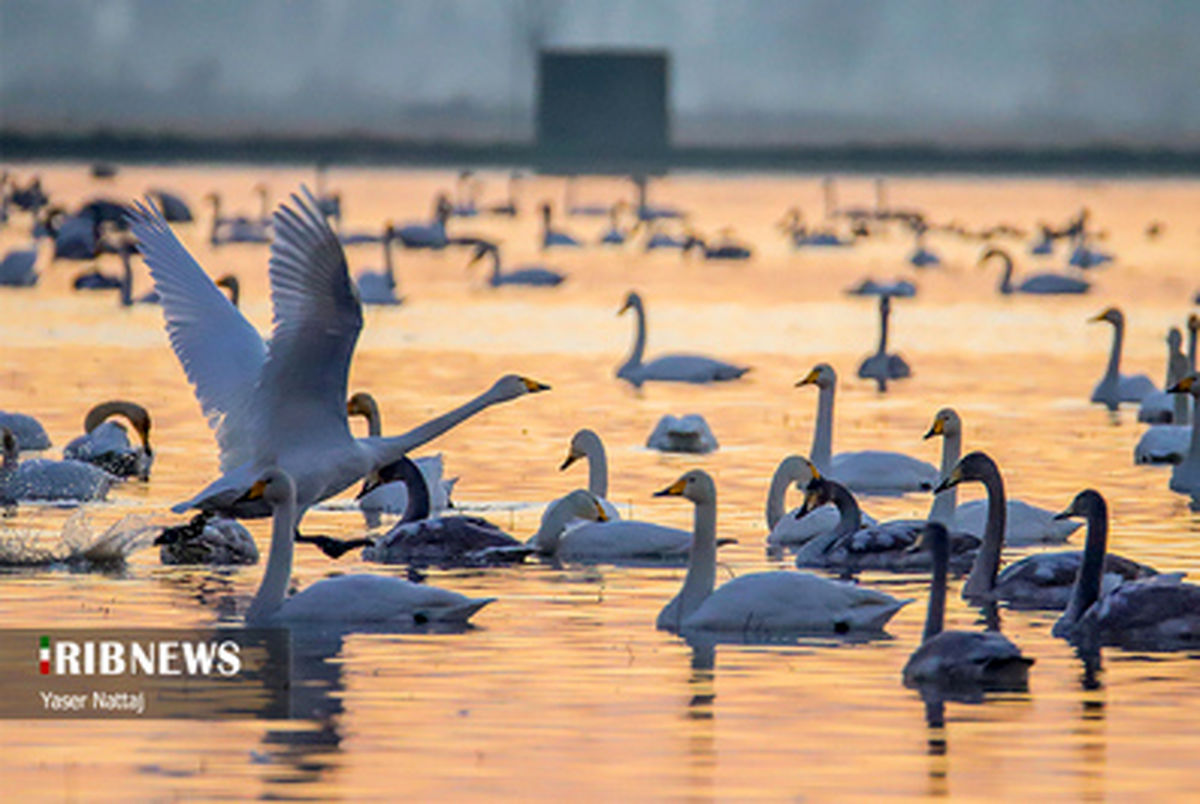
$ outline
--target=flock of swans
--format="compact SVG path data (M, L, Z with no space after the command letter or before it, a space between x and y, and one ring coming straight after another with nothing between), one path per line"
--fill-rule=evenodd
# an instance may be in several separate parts
M677 595L661 608L656 625L690 639L774 639L802 634L877 634L910 602L853 581L863 570L930 574L924 637L902 672L905 683L918 687L1023 688L1033 661L1000 632L994 606L1062 611L1052 633L1093 649L1107 644L1153 650L1194 649L1200 642L1200 588L1134 560L1107 552L1108 512L1103 496L1085 489L1059 514L1007 497L1000 467L983 451L962 455L963 421L951 407L937 411L925 438L943 438L940 468L897 451L834 452L832 440L837 374L827 362L816 365L795 384L818 389L810 455L784 457L771 481L766 500L767 548L794 553L795 568L745 574L717 586L718 516L716 483L705 471L692 468L655 496L684 498L694 506L690 531L627 518L608 498L608 454L597 432L582 428L571 437L561 471L585 460L588 484L548 504L537 531L522 542L483 518L454 513L440 458L410 459L409 453L491 406L548 390L547 384L507 374L474 400L399 435L384 436L378 406L368 393L348 394L348 371L363 324L363 303L400 304L391 247L440 248L449 242L445 224L451 216L477 214L475 201L438 199L433 223L383 229L384 271L349 277L343 236L329 221L340 214L340 200L303 191L268 216L225 218L215 195L210 243L269 242L273 331L265 340L239 311L237 280L213 282L169 226L167 196L135 202L124 210L130 235L149 269L169 340L215 436L222 474L174 511L198 510L191 522L163 530L156 540L164 563L255 563L258 548L238 519L271 518L271 539L262 581L245 614L247 624L286 623L295 628L466 623L494 598L472 598L420 582L420 568L517 564L535 553L553 561L679 561L688 565ZM60 461L20 458L20 450L49 447L44 431L28 415L0 414L5 459L0 470L0 503L33 499L101 499L120 478L149 479L152 465L150 414L136 403L115 399L93 407ZM1181 355L1181 334L1169 335L1167 399L1150 400L1158 390L1147 377L1120 374L1125 317L1111 307L1094 319L1114 326L1111 359L1091 399L1114 410L1124 402L1144 403L1145 419L1187 443L1177 452L1170 488L1200 497L1200 433L1186 421L1200 414L1200 375L1195 373L1196 316L1189 320L1189 357ZM737 381L750 369L703 355L669 354L646 360L646 304L631 290L618 312L634 311L635 341L616 377L636 387L655 381L706 383ZM357 503L364 513L402 515L383 535L345 540L301 533L301 522L310 508L362 481ZM361 547L363 561L409 565L414 580L369 573L338 575L287 595L296 542L311 542L332 558ZM915 286L867 281L850 292L880 297L880 346L857 372L880 386L909 375L907 362L886 350L891 298L915 294ZM1000 293L1079 294L1090 289L1087 280L1056 274L1033 275L1014 287L1012 257L993 247L981 258L1005 263ZM651 433L650 445L687 452L711 452L717 442L702 419L667 417ZM965 572L964 599L993 612L983 631L946 631L944 625L948 574ZM565 275L540 267L502 270L498 245L464 239L477 260L492 259L489 284L558 285ZM933 494L927 517L880 522L862 511L858 495ZM937 264L923 238L930 225L915 213L878 207L874 212L841 211L862 232L879 220L906 220L918 237L914 266ZM1035 553L1001 569L1003 546L1062 545L1085 520L1085 548ZM783 227L797 247L845 246L827 231L807 231L798 212ZM751 251L729 242L712 249L691 233L682 250L698 248L710 259L744 259ZM554 227L550 205L544 205L542 247L579 247L579 240ZM642 182L636 225L678 220L677 211L648 205ZM981 483L987 499L958 506L957 485ZM121 298L131 300L130 247L119 248L126 266ZM367 418L369 435L356 439L347 424L353 414ZM791 486L804 491L803 505L787 512L784 496ZM1074 233L1076 253L1085 246L1086 215ZM1103 261L1089 251L1080 268ZM569 199L567 210L593 215ZM117 416L134 428L137 445Z

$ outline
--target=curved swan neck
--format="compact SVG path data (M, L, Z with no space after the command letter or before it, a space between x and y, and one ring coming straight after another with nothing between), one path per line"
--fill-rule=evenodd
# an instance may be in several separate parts
M259 588L245 616L246 623L255 623L269 618L282 607L291 575L296 517L296 503L294 489L288 500L276 506L273 515L271 542L267 566Z
M839 512L839 523L834 532L839 538L856 532L861 526L861 509L853 496L845 487L833 482L829 483L831 500Z
M384 273L389 287L396 288L396 283L392 252L392 243L393 239L392 232L389 230L383 238Z
M925 643L942 632L944 625L949 552L948 535L940 531L936 536L929 534L933 565L929 600L922 640Z
M957 503L957 485L951 487L935 495L927 519L940 523L949 530L954 528ZM941 464L939 479L944 479L950 474L960 458L962 437L961 430L957 429L944 434Z
M773 530L784 515L786 508L785 503L788 486L799 478L796 468L800 460L794 457L786 459L780 463L772 477L768 492L765 512L768 529Z
M994 588L1000 562L1006 524L1006 498L1002 480L997 470L989 469L982 478L982 482L987 492L987 518L983 540L967 580L963 588L963 598L986 598Z
M1004 252L994 252L994 256L999 257L1003 263L1002 276L999 288L1000 292L1005 295L1009 295L1013 293L1012 281L1014 269L1014 265L1010 256Z
M1123 319L1118 318L1113 324L1114 329L1111 349L1108 363L1105 375L1105 379L1119 380L1119 373L1121 354L1123 345L1124 325Z
M640 298L635 297L629 302L635 316L635 339L630 354L619 371L625 371L636 368L642 365L646 341L646 318L643 305Z
M1106 506L1102 500L1097 500L1097 504L1090 505L1086 513L1087 531L1084 551L1079 571L1068 610L1073 614L1072 620L1077 620L1099 597L1102 583L1103 567L1107 546L1107 535L1108 527Z
M563 533L571 520L576 518L567 502L567 498L562 498L551 504L544 513L538 529L532 538L534 548L540 553L549 555L556 552Z
M819 386L817 414L810 456L811 461L821 472L828 472L832 457L832 437L835 385L831 384L827 386Z
M599 499L607 499L608 471L606 453L603 443L595 433L589 431L580 435L581 445L588 461L588 491Z
M679 596L679 621L683 623L704 601L714 590L716 573L716 501L712 501L695 503L693 530L693 539L687 571Z

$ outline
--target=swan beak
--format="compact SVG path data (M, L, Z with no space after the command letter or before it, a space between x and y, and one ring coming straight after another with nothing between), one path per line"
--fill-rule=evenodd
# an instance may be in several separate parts
M934 488L933 493L937 494L957 485L962 482L962 473L960 468L956 466L954 470Z
M632 307L632 303L627 300L618 311L617 315L619 316L623 314L624 312Z
M1068 508L1056 514L1052 518L1055 520L1062 520L1070 518L1077 515L1073 502Z
M918 536L910 546L905 549L905 554L910 554L919 552L925 548L927 538L926 533L923 529Z
M529 393L533 393L550 390L551 386L523 376L521 379Z
M813 369L803 378L796 383L794 387L798 387L816 383L818 378L818 373L817 369Z
M817 500L817 495L815 489L809 488L805 495L802 505L796 514L796 519L801 519L821 505Z
M597 516L597 521L602 522L606 522L609 518L606 513L602 505L596 500L595 505Z
M567 469L570 466L577 460L583 456L579 453L572 451L568 453L565 459L559 467L560 471Z
M264 496L266 484L266 480L257 480L250 488L240 499L242 501L250 501L260 499Z
M928 439L938 435L944 435L945 431L944 427L944 423L942 419L938 418L933 423L928 432L924 435L924 439Z
M354 499L361 499L375 489L384 484L383 483L377 472L373 472L364 478L364 482L362 487Z
M657 497L670 496L682 496L686 485L686 480L681 478L670 486L651 495Z
M1167 389L1167 393L1190 393L1195 383L1196 378L1195 374L1184 378L1171 387Z

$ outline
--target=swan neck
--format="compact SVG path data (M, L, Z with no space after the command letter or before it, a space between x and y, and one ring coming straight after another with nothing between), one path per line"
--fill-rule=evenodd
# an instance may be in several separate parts
M1189 327L1187 358L1187 362L1189 367L1189 373L1196 372L1197 347L1198 329Z
M385 233L383 240L384 272L388 286L394 289L396 286L392 250L392 238L390 234Z
M404 480L407 490L407 498L406 507L401 520L402 523L414 522L426 519L431 515L431 509L430 490L423 474L416 465L412 463L410 471Z
M568 523L575 518L566 502L566 497L551 504L544 514L538 528L532 539L534 547L541 554L550 555L557 551L560 541Z
M128 246L122 246L121 251L122 267L123 273L122 282L120 288L120 302L122 306L131 306L133 302L132 295L132 281L133 283L131 260Z
M943 525L949 530L953 530L955 522L955 514L957 506L957 485L951 487L935 495L928 518ZM939 480L945 479L951 472L960 459L962 436L960 431L948 433L943 436L942 455Z
M493 248L490 252L492 263L491 279L493 284L499 281L502 274L501 261L499 249Z
M276 507L273 515L271 543L266 570L259 588L246 614L246 622L255 623L269 618L282 608L292 569L296 515L296 503L294 495Z
M1004 264L1000 286L1001 293L1007 295L1013 293L1012 281L1014 266L1010 257L1003 255L1002 258Z
M1200 461L1200 396L1193 396L1191 437L1189 447L1189 451L1185 461L1193 464Z
M849 491L843 487L836 484L833 488L832 499L839 513L839 522L835 532L838 538L855 533L861 526L861 511L857 502Z
M974 562L969 576L963 588L963 597L967 599L987 597L994 588L1000 562L1006 524L1006 498L1002 480L996 471L990 471L983 477L983 483L987 492L987 517L982 544Z
M589 435L585 443L585 449L588 461L588 489L591 494L600 499L607 499L608 472L606 452L602 443L598 437Z
M219 241L219 236L218 232L220 221L221 203L220 196L214 193L210 196L212 209L212 218L210 230L210 241L211 245L218 245Z
M1064 618L1069 623L1075 623L1099 597L1102 584L1103 567L1107 546L1107 511L1102 508L1092 507L1086 512L1087 534L1080 568Z
M773 530L785 514L785 502L787 489L793 479L785 460L776 470L771 480L767 496L765 513L768 529Z
M646 319L643 307L640 299L635 299L631 306L635 316L635 339L630 353L621 370L624 371L636 368L642 365L646 340Z
M882 355L886 354L888 337L888 327L889 311L886 305L881 304L880 311L880 336L878 350L878 354Z
M931 546L933 566L929 600L922 641L927 642L942 632L944 625L948 568L948 555L949 551L948 536L940 536L932 540Z
M1124 325L1123 321L1120 320L1113 324L1114 328L1113 336L1109 359L1106 370L1105 379L1110 379L1116 382L1119 378L1119 374L1121 354L1123 345Z
M693 541L689 559L688 569L679 596L679 621L684 623L691 614L695 612L714 589L716 572L716 501L708 501L695 504L693 531Z
M373 455L375 467L394 462L408 452L427 443L490 406L500 401L490 390L454 409L430 420L400 435L374 439L367 445Z
M832 454L832 435L835 388L832 384L826 387L819 387L816 425L814 431L810 458L815 466L822 472L828 472L831 464Z

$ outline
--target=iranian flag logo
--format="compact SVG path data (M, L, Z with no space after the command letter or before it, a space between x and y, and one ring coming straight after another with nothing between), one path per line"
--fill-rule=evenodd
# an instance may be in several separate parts
M50 675L50 659L51 655L50 646L50 637L45 635L40 637L39 658L39 668L42 675Z

